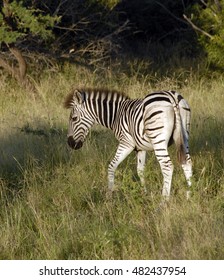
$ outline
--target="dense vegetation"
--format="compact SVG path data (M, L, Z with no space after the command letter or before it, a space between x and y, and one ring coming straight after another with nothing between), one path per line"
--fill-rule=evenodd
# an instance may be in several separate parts
M204 10L209 8L212 1L208 1L208 7L200 1L140 1L137 8L134 1L49 1L21 1L26 6L35 9L34 16L55 16L60 18L50 30L51 37L46 41L26 29L26 37L14 42L1 42L1 57L11 66L17 66L10 52L10 48L17 48L25 59L29 68L26 76L35 88L32 92L26 85L8 75L1 67L0 95L0 259L223 259L224 255L224 141L223 96L224 77L215 61L212 65L191 27L194 19L189 14L200 6ZM107 166L115 152L117 143L111 132L100 127L94 127L80 151L69 151L66 142L67 125L69 112L62 107L64 99L74 85L79 86L115 88L125 92L132 98L143 97L146 93L160 89L174 89L182 93L190 103L192 110L192 120L190 144L194 170L193 198L188 202L185 197L186 185L181 168L177 165L174 148L170 149L175 168L171 200L166 207L160 209L162 177L158 163L153 153L149 153L146 170L147 194L142 191L136 172L136 158L134 153L119 167L116 176L117 191L110 200L107 196ZM209 33L199 22L194 21L198 28ZM183 19L184 13L189 21ZM13 1L1 1L8 4Z
M46 58L74 62L84 60L92 65L117 59L131 53L137 58L148 53L146 47L156 42L165 45L170 49L175 45L179 46L179 55L194 57L204 53L204 59L209 63L217 67L223 67L223 19L224 15L223 0L210 0L206 1L198 0L190 0L174 1L170 0L160 1L154 0L150 1L146 0L113 0L109 1L99 0L82 0L37 1L25 0L21 1L13 0L1 0L0 5L1 9L0 14L0 67L17 79L18 83L34 91L35 86L32 81L33 75L32 70L28 71L31 77L27 77L27 64L39 61L46 62Z

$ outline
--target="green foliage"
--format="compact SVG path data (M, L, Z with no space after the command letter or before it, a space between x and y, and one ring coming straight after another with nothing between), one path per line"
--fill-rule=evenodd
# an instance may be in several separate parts
M206 5L196 4L193 8L192 13L192 22L201 29L197 31L200 44L202 45L208 56L208 62L220 67L224 67L224 58L223 60L224 54L224 0L214 1L216 0L210 0L206 1Z
M11 33L10 28L10 27L4 23L3 16L0 12L0 41L1 43L4 42L9 44L14 42L21 36L20 32L16 31L12 31Z
M8 44L15 43L19 39L23 39L29 35L37 36L45 40L54 37L51 30L55 24L57 22L61 19L55 16L45 15L39 10L32 7L25 6L24 1L18 1L20 2L14 0L10 3L6 3L3 8L0 14L0 43L4 42L4 43Z

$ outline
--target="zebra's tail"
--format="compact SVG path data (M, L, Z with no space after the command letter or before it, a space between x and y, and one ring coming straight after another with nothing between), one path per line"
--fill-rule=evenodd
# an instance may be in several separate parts
M180 164L182 164L186 163L186 150L184 138L184 133L182 123L179 106L177 102L172 102L174 110L175 116L175 121L173 137L177 150L177 158Z

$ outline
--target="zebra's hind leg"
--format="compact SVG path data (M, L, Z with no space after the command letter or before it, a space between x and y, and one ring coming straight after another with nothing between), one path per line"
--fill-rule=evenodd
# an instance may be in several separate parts
M162 173L163 173L163 187L162 194L165 199L168 200L170 196L171 186L173 171L173 165L168 155L166 159L166 161L159 161Z
M163 183L162 196L163 196L165 200L169 200L171 188L172 179L173 171L173 165L169 155L167 147L164 146L163 149L161 146L158 150L156 147L155 150L154 148L155 154L160 165L161 170L163 175Z
M146 151L138 151L137 154L137 172L140 179L141 184L144 188L145 194L147 191L145 185L144 171L146 159Z

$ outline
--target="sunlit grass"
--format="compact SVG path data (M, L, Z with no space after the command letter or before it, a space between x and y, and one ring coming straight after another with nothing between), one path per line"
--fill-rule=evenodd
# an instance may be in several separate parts
M223 112L224 96L223 92L224 78L212 79L193 77L192 72L186 81L176 77L158 77L154 74L142 75L136 61L128 73L105 69L103 77L100 70L91 71L82 67L67 65L59 72L45 74L37 84L39 97L35 100L16 86L12 81L1 79L0 112L1 121L0 129L0 258L5 259L224 259L224 177L223 168L224 160L224 137ZM190 103L192 110L192 120L190 144L194 168L194 181L191 201L186 201L185 194L187 189L181 168L176 165L175 149L171 147L171 154L175 167L171 200L166 206L160 208L162 179L161 171L153 153L148 153L148 161L145 174L147 183L147 194L142 190L136 172L136 158L134 152L118 169L116 175L116 190L111 199L107 194L107 167L116 150L117 142L110 131L97 127L93 129L81 150L71 152L66 145L67 124L69 112L63 109L63 100L73 85L82 86L100 86L119 89L126 92L133 98L143 96L149 92L160 89L174 89L180 91Z

